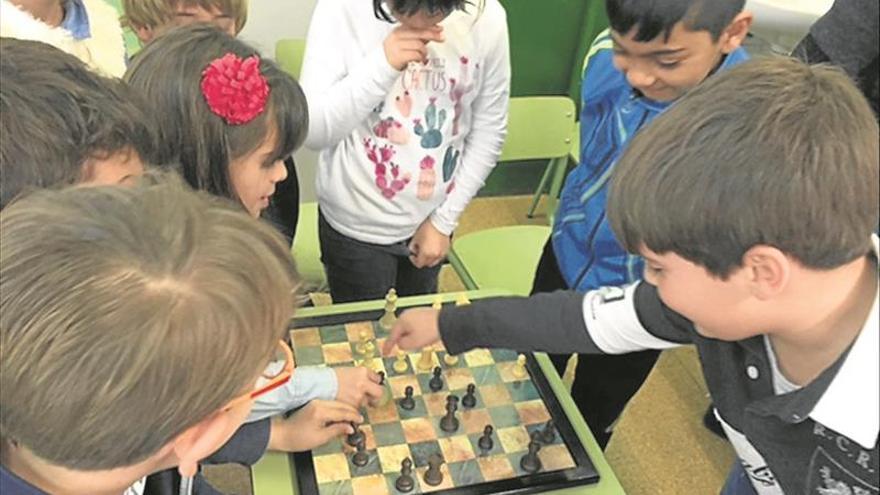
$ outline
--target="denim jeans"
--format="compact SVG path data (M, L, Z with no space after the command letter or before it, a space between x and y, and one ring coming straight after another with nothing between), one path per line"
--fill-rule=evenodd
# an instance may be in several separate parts
M736 460L722 489L719 495L757 495L748 475L739 460Z
M385 297L389 289L394 287L399 297L433 293L437 292L438 278L441 265L425 268L415 268L409 259L408 240L388 245L371 244L350 238L333 229L319 211L319 237L324 267L333 302L337 303L381 299Z

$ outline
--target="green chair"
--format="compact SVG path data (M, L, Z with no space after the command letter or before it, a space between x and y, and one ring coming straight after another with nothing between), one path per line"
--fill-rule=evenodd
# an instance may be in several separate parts
M531 291L533 276L544 246L550 234L550 228L542 225L517 225L484 230L465 235L455 240L448 256L448 260L467 289L472 290L483 288L505 289L516 295L528 295Z
M320 288L326 287L326 278L321 258L321 252L318 234L318 206L316 202L300 203L299 218L293 244L291 248L291 253L295 259L298 271L305 283Z
M275 58L279 66L286 72L295 78L299 78L302 66L305 48L305 39L282 39L276 42L275 53Z
M570 98L562 96L539 96L535 97L515 97L510 99L507 136L499 161L508 161L549 159L548 165L535 192L528 216L532 217L542 194L549 185L547 206L548 218L554 213L556 202L568 162L575 119L575 104Z

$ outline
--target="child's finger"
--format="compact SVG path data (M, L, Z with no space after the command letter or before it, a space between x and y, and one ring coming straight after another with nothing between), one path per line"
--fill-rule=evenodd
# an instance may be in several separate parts
M383 388L380 384L370 382L364 386L363 390L365 397L369 400L373 400L381 398L384 392Z
M399 323L395 323L392 328L388 337L387 337L383 346L383 354L390 355L400 338L402 332L402 328Z
M352 434L354 429L347 423L334 423L325 426L323 433L326 440L324 443L332 438Z

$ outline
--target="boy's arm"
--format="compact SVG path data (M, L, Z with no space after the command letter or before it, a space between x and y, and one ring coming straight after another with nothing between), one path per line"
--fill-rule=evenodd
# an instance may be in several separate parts
M482 301L466 306L444 308L439 315L439 333L449 353L457 354L478 347L500 347L523 351L541 351L555 353L599 353L618 354L647 349L663 349L690 342L692 325L687 320L665 307L660 300L654 287L643 282L624 288L605 288L584 294L571 291L560 291L523 298L507 298Z
M346 67L343 53L356 43L349 29L344 28L345 19L343 3L337 0L324 0L317 2L309 28L300 82L307 97L309 109L309 129L305 145L311 149L319 150L336 145L368 117L372 110L384 100L400 73L388 63L382 42L365 54L363 60L354 67Z
M486 43L484 64L482 68L484 76L481 86L470 110L473 117L469 133L465 139L459 164L454 173L454 188L442 204L431 215L431 222L438 231L449 236L457 226L459 218L466 206L484 184L497 162L506 136L511 74L507 22L503 9L497 5L493 5L493 12L485 12L473 29L479 29L484 43Z
M308 366L296 369L291 378L285 385L263 395L256 399L249 415L246 420L246 424L252 422L301 407L313 399L335 400L338 389L338 381L333 368Z

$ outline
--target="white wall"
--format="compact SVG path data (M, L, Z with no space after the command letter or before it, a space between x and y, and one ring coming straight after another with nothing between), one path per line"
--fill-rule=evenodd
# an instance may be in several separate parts
M285 38L305 38L316 0L249 0L249 10L248 21L240 35L243 40L258 48L263 55L274 57L274 48L277 40ZM300 183L300 201L315 201L315 173L317 161L317 154L307 149L301 149L295 155L298 176Z

